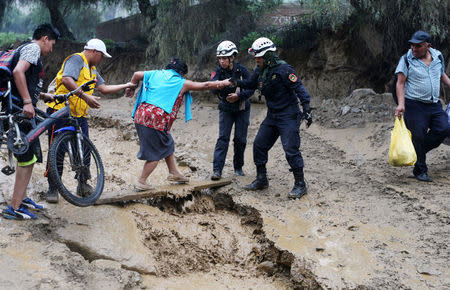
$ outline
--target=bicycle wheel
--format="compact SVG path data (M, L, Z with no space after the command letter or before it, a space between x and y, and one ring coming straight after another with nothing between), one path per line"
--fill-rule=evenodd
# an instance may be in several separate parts
M49 174L50 180L54 182L56 187L62 196L69 202L77 206L84 207L92 205L100 196L103 190L104 182L104 168L98 151L90 140L84 134L81 142L82 152L78 149L76 133L72 131L67 131L59 134L54 140L49 150Z

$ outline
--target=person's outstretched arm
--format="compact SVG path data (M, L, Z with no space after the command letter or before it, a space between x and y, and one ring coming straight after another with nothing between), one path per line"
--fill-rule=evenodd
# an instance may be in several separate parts
M125 94L126 96L131 98L132 97L133 97L135 89L138 85L141 80L142 82L144 75L145 71L136 71L133 75L129 83L127 83L133 85L127 88L126 87Z
M98 90L103 94L108 94L115 93L124 89L137 87L135 86L137 85L131 82L127 82L129 83L114 85L110 85L102 84L97 87Z
M219 90L229 85L229 81L228 80L218 81L195 82L194 81L186 80L181 91L180 90L180 95L182 95L186 92L191 90L194 91L199 91L217 89Z

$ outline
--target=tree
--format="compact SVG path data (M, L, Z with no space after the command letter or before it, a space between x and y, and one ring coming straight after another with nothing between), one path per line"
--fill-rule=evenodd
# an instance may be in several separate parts
M68 39L73 40L75 39L72 33L67 26L65 22L64 18L59 9L59 5L63 2L51 0L41 0L49 10L52 24L58 29L61 34L61 37L67 38Z
M3 19L4 13L6 9L7 6L11 4L15 0L4 0L0 1L0 29L3 23Z
M211 0L161 0L157 1L137 0L141 13L144 18L145 28L149 44L147 50L147 54L149 58L157 57L160 62L165 62L170 56L177 56L190 61L196 59L205 60L203 56L209 55L212 48L216 46L219 41L225 38L239 43L240 39L255 28L256 19L262 12L279 4L280 0Z

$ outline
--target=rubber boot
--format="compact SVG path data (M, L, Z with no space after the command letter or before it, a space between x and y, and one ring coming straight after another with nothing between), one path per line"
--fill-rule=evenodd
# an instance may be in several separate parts
M213 172L213 174L211 176L211 180L220 180L222 175L221 170L214 169Z
M235 169L234 171L236 176L245 176L245 174L242 169L243 168L238 168L240 169Z
M303 169L302 168L299 170L297 170L293 172L295 181L294 186L290 193L289 192L288 197L293 199L298 198L300 198L307 193L307 189L305 180L304 179Z
M261 190L266 188L270 185L269 184L267 177L266 170L265 166L258 166L257 169L257 176L255 180L250 184L244 187L244 189L249 190Z

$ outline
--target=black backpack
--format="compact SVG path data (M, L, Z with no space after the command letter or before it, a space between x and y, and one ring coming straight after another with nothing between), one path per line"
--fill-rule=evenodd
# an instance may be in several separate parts
M398 74L395 74L391 92L395 103L398 105L398 98L396 92L396 86L398 78ZM409 63L407 58L407 54L405 54L402 56L405 62L407 69L408 71L409 69ZM441 62L445 69L444 59L442 54L441 54L437 57L439 58Z

